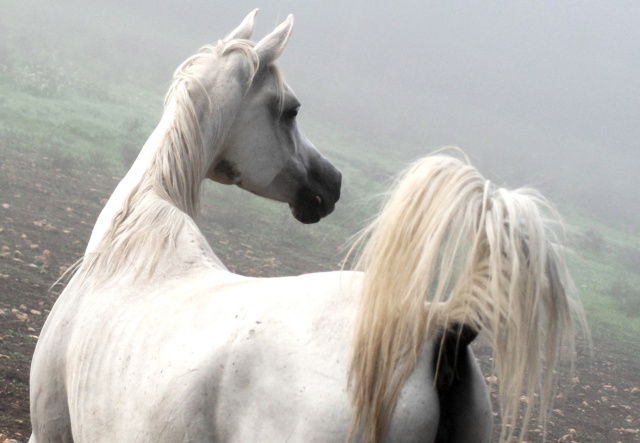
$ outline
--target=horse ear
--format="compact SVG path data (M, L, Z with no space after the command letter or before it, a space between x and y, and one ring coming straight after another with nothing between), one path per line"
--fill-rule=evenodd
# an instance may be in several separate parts
M255 9L247 15L239 26L233 31L226 36L224 40L226 42L236 39L250 39L252 34L256 15L259 9Z
M258 55L261 64L267 66L273 62L280 56L286 45L292 32L293 22L293 15L289 15L285 21L281 24L271 33L266 36L257 43L255 47L255 50Z

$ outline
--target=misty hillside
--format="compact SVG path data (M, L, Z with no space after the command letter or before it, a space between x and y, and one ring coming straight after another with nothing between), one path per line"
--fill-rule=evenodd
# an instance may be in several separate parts
M293 35L280 63L288 81L303 103L299 120L316 146L342 169L344 178L343 196L332 217L311 230L295 225L285 208L227 187L208 186L214 199L244 203L243 210L265 211L303 237L311 232L342 245L369 220L390 180L408 161L444 145L456 144L464 149L483 174L505 186L534 185L550 197L574 227L576 246L597 251L587 257L600 263L633 260L638 241L640 190L636 173L640 161L638 112L640 71L633 69L640 51L639 29L632 24L640 9L631 5L602 8L595 3L578 11L562 5L532 9L523 4L485 6L411 2L400 8L381 3L341 5L333 1L305 5L285 1L262 6L254 33L257 39L292 11L296 15ZM224 36L258 3L240 2L222 6L198 0L187 3L165 0L153 3L62 0L54 3L31 0L17 3L0 0L4 11L0 20L0 136L11 146L31 146L61 159L78 157L97 168L122 175L161 116L163 96L176 66L201 46ZM612 282L601 283L597 292L609 292Z
M219 227L202 226L207 234L232 222L228 206L232 205L239 217L266 219L254 235L265 248L278 235L267 223L277 223L285 238L317 238L326 250L314 246L316 270L335 268L343 254L342 246L375 212L389 181L408 161L444 145L457 144L467 152L483 174L505 186L535 185L554 200L573 226L570 239L579 252L574 265L586 295L586 303L631 313L631 323L640 300L638 181L637 111L640 72L632 68L640 42L632 22L640 10L632 5L601 8L594 4L577 12L563 5L532 10L524 4L481 6L409 3L403 9L384 4L339 5L334 1L304 5L284 1L263 6L254 33L258 38L292 11L296 16L293 36L279 64L304 105L299 119L312 142L344 172L343 196L333 215L315 227L302 227L293 222L285 206L261 200L236 189L217 185L207 187ZM187 3L166 0L152 3L62 0L54 3L31 0L18 3L0 0L5 14L0 15L0 136L6 148L46 157L54 169L80 161L106 173L121 177L161 116L163 96L176 66L205 43L224 37L255 5L240 1L223 7L199 0ZM292 264L281 273L309 272ZM604 321L603 325L620 323L615 316ZM296 240L291 240L291 254L296 254Z
M291 12L297 17L293 38L281 63L288 79L304 103L302 119L312 133L318 123L395 161L389 168L392 173L406 161L443 145L457 144L467 151L486 175L509 186L534 185L577 212L622 226L640 228L640 193L636 175L640 152L640 112L639 32L640 7L635 4L590 3L579 8L564 3L539 5L407 2L401 7L386 3L345 3L332 0L319 3L274 2L263 4L256 29L257 36ZM83 2L68 0L57 2L1 2L12 13L0 15L0 62L3 75L12 75L47 94L66 90L104 96L112 83L133 83L161 96L175 66L200 46L223 36L244 15L262 2L235 2L223 5L198 0L190 2Z
M369 221L394 175L410 161L447 144L464 148L483 175L510 188L531 184L553 200L569 223L570 267L585 307L595 346L593 356L581 345L576 377L568 381L551 420L549 441L574 441L572 430L581 442L640 441L640 387L637 380L640 357L640 195L638 168L640 164L640 3L499 2L382 2L212 1L74 0L0 0L0 257L0 443L6 433L23 442L30 431L28 397L29 367L36 336L58 293L45 290L81 255L98 212L162 115L163 98L177 65L203 45L221 38L255 7L261 7L254 35L258 39L291 13L295 15L294 33L280 63L287 80L303 103L299 119L312 143L343 171L343 191L334 213L315 226L297 224L286 205L260 199L234 187L206 184L199 225L217 254L233 272L259 277L339 269L350 237ZM478 358L490 369L489 353L479 345Z
M343 196L333 215L315 227L301 227L292 220L285 206L261 200L234 188L207 186L217 225L202 228L209 235L242 219L265 219L265 224L247 226L264 249L280 238L290 239L290 255L309 237L319 241L312 254L316 270L336 268L344 252L342 246L373 214L390 180L408 161L446 144L458 144L467 152L483 174L510 187L533 184L557 202L561 213L573 224L572 240L579 253L573 266L586 296L587 309L604 306L630 314L629 324L635 324L636 306L640 305L640 259L638 178L637 112L632 112L640 89L640 72L631 68L640 39L621 40L639 31L629 23L638 9L585 9L573 17L569 7L555 7L552 15L520 5L487 7L414 3L401 10L384 4L340 6L332 1L303 6L287 1L263 7L254 33L259 37L289 12L296 13L294 33L281 62L284 73L302 101L300 120L314 144L343 170L344 178ZM163 96L176 66L203 44L220 38L240 21L251 7L240 1L223 8L204 2L83 2L71 0L9 2L2 0L0 6L11 13L0 15L0 137L5 148L45 157L53 169L83 162L104 173L121 177L161 116ZM310 271L293 263L278 272L297 273ZM620 321L615 317L600 318L603 329ZM280 232L269 228L269 223L278 224ZM601 30L596 36L589 24Z

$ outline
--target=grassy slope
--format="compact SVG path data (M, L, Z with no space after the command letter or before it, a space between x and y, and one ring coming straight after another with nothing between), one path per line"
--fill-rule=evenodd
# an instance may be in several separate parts
M640 364L638 337L640 337L640 267L637 258L640 253L640 238L636 233L614 228L586 218L573 216L568 219L573 228L583 236L577 242L577 252L570 257L571 272L581 296L594 337L605 338L616 348L635 356L636 361Z

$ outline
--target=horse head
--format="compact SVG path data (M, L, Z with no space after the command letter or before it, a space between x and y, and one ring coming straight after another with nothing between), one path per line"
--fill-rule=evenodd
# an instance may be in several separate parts
M340 196L341 172L319 153L311 142L306 138L297 121L297 117L301 104L291 88L283 80L275 63L287 44L293 25L293 17L289 16L281 25L257 43L249 42L253 26L255 11L248 15L239 27L227 36L223 42L230 49L222 52L230 59L228 71L232 72L225 88L233 90L236 83L242 86L238 103L228 123L217 126L227 128L221 135L223 139L214 159L210 163L206 176L215 181L225 184L234 184L248 191L263 197L288 203L295 218L303 223L314 223L332 212Z

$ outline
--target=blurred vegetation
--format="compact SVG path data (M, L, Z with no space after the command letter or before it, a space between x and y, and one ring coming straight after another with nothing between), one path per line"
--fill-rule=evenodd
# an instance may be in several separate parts
M611 286L610 291L610 296L616 300L619 305L619 309L626 315L630 317L640 317L640 288L629 283L630 282L619 280L615 280Z
M602 258L607 250L607 243L602 233L597 230L591 228L584 232L579 234L577 243L580 250L588 252L598 258Z
M634 247L628 246L624 246L619 249L619 259L621 263L627 271L640 275L640 249Z

